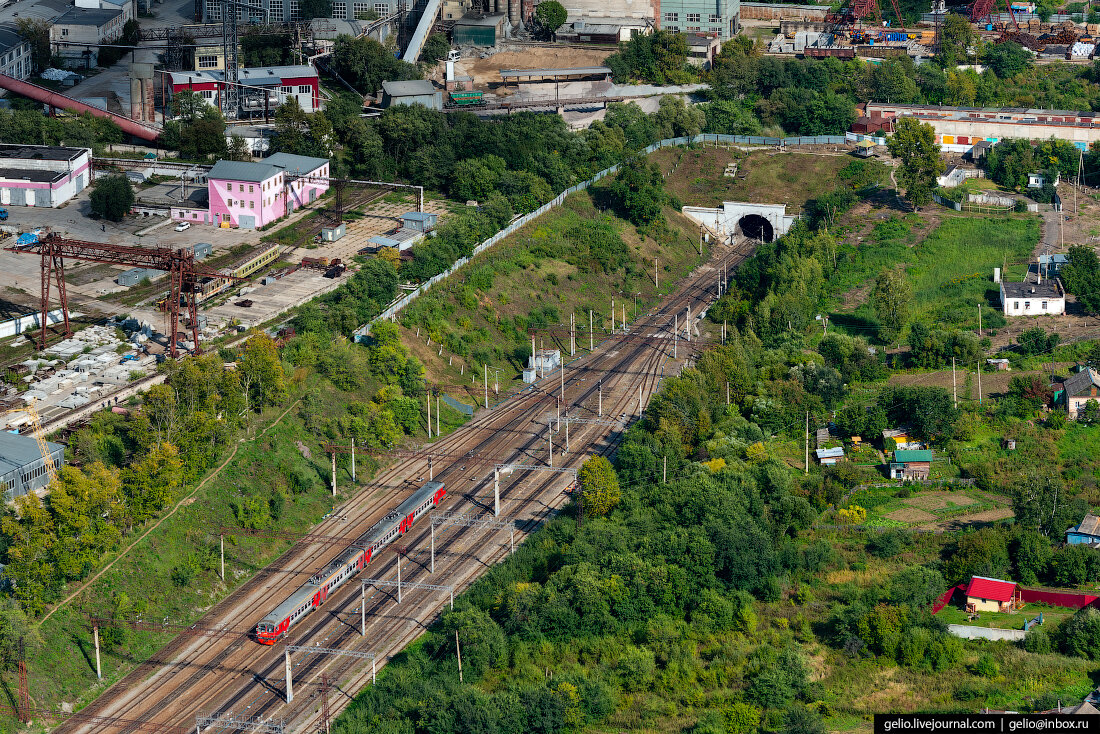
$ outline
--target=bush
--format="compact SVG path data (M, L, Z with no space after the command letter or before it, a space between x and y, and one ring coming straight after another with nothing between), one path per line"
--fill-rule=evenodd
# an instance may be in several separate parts
M999 674L999 666L994 659L992 655L988 653L983 653L974 666L974 674L988 678L996 678Z

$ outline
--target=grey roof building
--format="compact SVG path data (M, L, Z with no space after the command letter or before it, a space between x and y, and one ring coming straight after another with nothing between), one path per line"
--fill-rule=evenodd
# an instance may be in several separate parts
M9 502L18 497L48 486L49 480L46 461L40 453L37 441L32 437L0 431L0 481L4 486L4 501ZM64 463L64 446L56 443L46 442L50 452L50 458L56 470L60 470Z
M442 110L442 92L435 89L434 85L430 81L422 80L413 81L398 81L394 82L386 81L382 82L382 106L386 108L397 105L421 105L429 109Z
M280 173L307 174L328 163L326 159L283 153L277 153L259 162L246 162L219 160L209 172L207 176L208 180L224 180L260 183Z

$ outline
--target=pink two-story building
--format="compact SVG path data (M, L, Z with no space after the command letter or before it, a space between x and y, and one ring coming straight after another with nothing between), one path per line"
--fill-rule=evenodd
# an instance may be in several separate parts
M218 161L207 175L208 209L172 207L172 220L212 224L223 227L255 228L264 226L287 215L302 206L313 202L327 190L330 162L326 159L282 153L277 153L259 162Z

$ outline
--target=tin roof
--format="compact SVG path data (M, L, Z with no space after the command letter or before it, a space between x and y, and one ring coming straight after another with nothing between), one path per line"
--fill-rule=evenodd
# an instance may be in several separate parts
M1080 524L1076 527L1070 528L1070 532L1075 532L1088 535L1100 535L1100 517L1088 513L1084 517Z
M1011 601L1016 587L1016 583L1007 581L977 576L973 576L966 589L966 596L1002 602Z
M40 460L42 457L35 439L31 437L0 431L0 476L21 468ZM51 452L64 451L64 445L51 442L47 442Z
M933 457L933 452L930 450L905 450L899 449L894 452L894 461L899 463L922 462L931 462Z
M426 80L412 80L408 81L383 81L382 85L384 93L392 97L427 96L434 95L437 91L432 83Z

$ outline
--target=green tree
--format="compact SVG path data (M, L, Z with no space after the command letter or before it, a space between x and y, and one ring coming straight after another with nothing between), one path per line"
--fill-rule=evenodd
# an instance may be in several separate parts
M610 190L624 213L629 220L640 227L649 227L662 218L662 205L665 200L663 177L656 165L641 157L634 157L623 164L611 185Z
M552 40L556 32L567 20L567 12L563 5L555 0L544 0L536 6L535 14L538 27L541 33Z
M450 44L447 39L446 35L439 33L429 35L422 48L420 58L421 61L428 64L435 64L447 57L450 48Z
M974 35L971 23L967 17L957 13L948 13L943 20L941 35L940 51L938 61L943 68L952 68L967 61L967 48L972 44Z
M1014 76L1028 69L1032 64L1033 56L1029 51L1019 44L1013 41L1009 41L1002 43L992 44L986 47L982 60L987 64L997 77L1002 79Z
M52 23L42 19L24 17L15 19L16 28L21 38L28 42L31 52L31 62L35 74L40 73L49 67L51 56L50 31Z
M619 504L621 493L618 478L610 462L602 456L593 456L584 462L578 475L585 514L592 517L604 516Z
M248 409L279 403L285 396L287 387L285 376L276 346L270 337L262 333L256 333L251 336L246 343L241 357L237 365L237 371L240 376L246 402Z
M1093 607L1087 606L1078 611L1058 628L1056 636L1059 648L1066 654L1093 660L1100 659L1100 611Z
M1061 279L1067 291L1075 295L1078 302L1091 314L1100 313L1100 262L1095 251L1090 247L1083 245L1072 245L1069 251L1069 263L1062 269Z
M1073 498L1072 493L1067 490L1060 475L1052 471L1032 469L1020 474L1012 485L1013 509L1017 525L1037 532L1046 537L1061 538L1067 529L1081 519L1087 508Z
M332 126L325 114L320 111L308 113L303 110L296 97L289 97L277 110L275 116L275 135L273 146L275 150L293 154L324 158L329 158L332 154Z
M935 132L932 126L913 117L900 117L897 121L894 134L888 138L887 144L891 155L900 160L897 172L898 181L905 191L906 197L913 206L918 209L931 201L931 195L936 185L936 178L944 172L945 165L940 156L939 148L935 141Z
M883 268L876 279L872 297L873 308L881 324L879 338L885 343L891 342L899 336L909 320L909 311L912 300L912 288L904 271Z
M783 723L782 734L826 734L827 730L820 714L802 705L796 704L787 709L783 717Z
M102 217L111 221L120 221L128 215L134 204L135 198L132 185L126 175L111 175L95 180L90 198L91 211L95 216Z
M399 60L379 42L369 38L354 38L344 35L336 37L333 48L333 63L338 74L361 93L373 95L380 90L382 81L401 81L421 78L416 66Z

